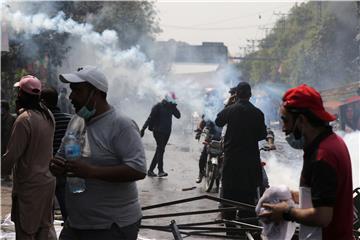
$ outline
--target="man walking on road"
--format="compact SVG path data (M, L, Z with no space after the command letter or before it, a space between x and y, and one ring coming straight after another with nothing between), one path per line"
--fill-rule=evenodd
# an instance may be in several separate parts
M149 116L141 130L141 136L143 136L147 127L151 131L153 131L153 135L157 144L156 151L152 160L150 167L148 171L148 176L153 177L157 176L164 177L168 175L164 170L163 165L163 157L165 150L166 145L169 139L171 133L172 123L172 117L173 115L178 119L182 116L177 108L175 93L171 92L166 95L164 99L153 107ZM158 175L153 172L157 164L159 172Z
M223 109L217 116L215 122L219 127L227 126L224 142L224 151L225 155L222 178L222 190L221 197L236 201L254 205L257 197L257 193L258 189L261 185L262 179L262 174L260 156L258 142L266 138L267 133L264 121L264 114L249 101L251 94L251 88L249 84L245 82L240 82L236 88L236 101ZM239 210L238 214L240 218L254 217L255 213L244 210ZM236 211L224 213L223 218L229 220L233 220L236 216ZM233 224L227 224L226 227L233 227ZM233 233L229 232L226 234L230 235Z
M60 75L60 80L65 83L70 83L71 92L70 99L77 113L68 124L67 132L77 132L82 140L82 154L80 160L70 161L64 161L64 144L62 143L56 157L51 161L50 168L54 174L59 175L71 172L73 176L83 178L85 182L85 191L78 193L72 193L68 187L66 191L66 202L68 217L59 239L64 240L70 240L74 239L81 240L108 240L117 239L136 240L142 215L138 197L136 181L142 179L146 176L146 166L145 153L137 127L133 121L115 110L107 101L108 83L104 74L98 67L90 66L84 66L74 73Z
M274 222L287 221L295 221L300 223L299 239L346 240L353 240L353 208L352 177L351 162L348 150L343 140L333 132L329 122L333 121L337 118L325 111L321 96L315 89L304 84L287 91L283 97L283 104L281 110L281 117L283 121L283 131L289 136L288 141L291 146L304 149L304 154L303 158L304 162L300 182L300 193L301 199L299 199L299 192L294 193L295 202L299 203L300 208L293 208L288 206L286 202L282 202L277 204L263 204L269 211L260 216L265 217Z

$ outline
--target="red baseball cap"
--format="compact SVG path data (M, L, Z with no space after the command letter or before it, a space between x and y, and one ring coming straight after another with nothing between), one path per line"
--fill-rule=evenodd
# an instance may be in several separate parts
M27 76L23 76L20 81L15 83L14 86L14 87L18 87L25 92L26 92L32 95L40 95L41 91L41 84L40 80L35 77L30 75L25 75Z
M289 108L294 108L307 109L310 111L320 119L327 122L333 121L337 118L335 116L325 111L320 93L313 88L305 84L300 85L300 86L287 90L282 99L283 101L283 106Z

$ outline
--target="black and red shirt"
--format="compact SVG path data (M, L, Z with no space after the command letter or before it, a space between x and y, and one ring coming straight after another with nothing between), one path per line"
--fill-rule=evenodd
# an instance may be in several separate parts
M322 229L322 240L353 240L353 212L352 175L350 155L344 141L339 136L332 132L330 127L324 132L316 137L312 143L304 149L304 163L301 175L300 187L310 187L311 192L313 207L329 206L333 208L333 217L331 223L326 227Z

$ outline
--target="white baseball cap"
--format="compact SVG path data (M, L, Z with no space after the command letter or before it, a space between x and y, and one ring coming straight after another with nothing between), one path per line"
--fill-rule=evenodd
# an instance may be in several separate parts
M80 67L77 72L73 73L64 74L60 74L59 77L60 81L64 82L65 83L76 83L87 82L89 83L99 90L103 92L107 93L108 89L108 82L106 77L104 74L98 67L94 66L83 66L85 67Z

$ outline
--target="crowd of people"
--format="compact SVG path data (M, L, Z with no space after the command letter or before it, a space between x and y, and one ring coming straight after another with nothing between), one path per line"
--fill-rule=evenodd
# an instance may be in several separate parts
M137 239L142 216L136 181L149 177L164 177L168 175L164 169L164 151L172 131L172 117L181 118L174 92L167 94L163 100L155 105L141 130L134 121L118 111L107 101L108 83L106 76L98 66L83 66L73 73L59 74L59 80L71 88L70 98L72 107L64 104L65 88L58 93L56 89L43 86L35 76L24 76L14 85L17 90L16 108L17 112L16 120L9 112L9 104L3 100L1 105L2 125L2 146L1 175L13 177L12 209L11 216L15 225L16 239L56 239L53 223L54 197L58 200L64 223L59 240ZM277 204L263 203L263 207L267 210L259 215L247 210L225 211L222 218L235 221L237 217L253 219L257 225L257 216L269 222L294 221L300 224L300 239L336 239L353 240L352 172L349 152L343 140L333 132L329 124L336 117L325 111L320 94L314 89L304 84L284 92L280 111L284 132L290 145L304 151L299 192L293 192L293 200L300 205L296 207L283 202ZM224 145L224 160L222 172L220 197L226 199L254 205L259 198L259 189L263 183L263 170L260 158L259 142L269 137L263 112L249 101L252 95L250 83L242 82L229 90L231 97L212 122L204 116L199 126L196 138L206 126L217 139L221 139L222 128L225 128ZM146 129L152 130L157 146L151 164L147 169L142 138ZM80 143L80 157L75 161L67 159L69 151L73 151L64 139L73 134ZM73 193L66 185L75 177L84 180L84 190L80 193ZM196 182L200 183L205 174L206 152L204 147L199 160L199 176ZM226 227L231 229L236 226L226 222ZM158 173L153 172L157 165ZM229 230L228 235L236 234Z

